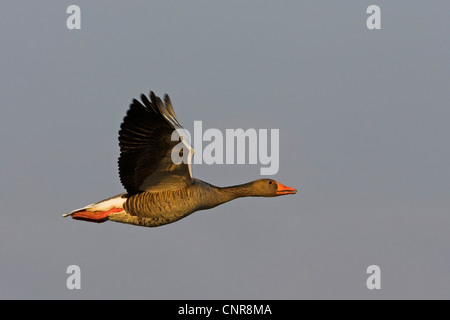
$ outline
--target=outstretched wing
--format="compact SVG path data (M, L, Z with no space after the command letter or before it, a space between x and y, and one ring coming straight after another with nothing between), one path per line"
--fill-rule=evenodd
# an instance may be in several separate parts
M144 191L156 192L166 190L174 190L182 188L192 183L190 162L177 164L172 161L171 153L173 148L180 143L180 138L176 141L170 140L175 129L183 130L174 112L168 94L164 98L164 103L151 91L149 100L145 95L141 95L142 103L134 99L123 121L119 135L120 156L118 161L120 180L129 195ZM188 156L192 156L192 147L183 141L191 151Z

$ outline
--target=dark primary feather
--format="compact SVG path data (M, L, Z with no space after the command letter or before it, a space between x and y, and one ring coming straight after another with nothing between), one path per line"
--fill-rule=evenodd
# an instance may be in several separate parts
M151 102L145 95L141 95L142 103L134 99L123 121L119 135L120 156L118 162L120 179L128 194L132 195L142 191L149 191L153 188L164 187L182 187L190 183L189 167L185 164L176 165L171 162L170 156L172 148L180 142L170 140L175 127L164 117L164 113L174 124L179 125L168 96L165 97L166 106L152 91L150 96ZM147 179L151 174L153 178Z

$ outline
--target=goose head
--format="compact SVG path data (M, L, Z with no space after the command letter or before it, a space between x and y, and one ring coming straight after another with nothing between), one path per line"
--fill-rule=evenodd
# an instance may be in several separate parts
M279 196L283 195L296 194L297 189L286 186L274 180L270 179L261 179L255 181L251 183L249 187L253 192L256 196L271 197Z

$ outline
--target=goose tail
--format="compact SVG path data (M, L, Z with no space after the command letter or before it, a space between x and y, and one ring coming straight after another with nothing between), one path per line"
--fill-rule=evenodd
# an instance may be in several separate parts
M90 204L84 207L76 209L62 215L65 218L70 216L74 219L100 223L106 221L109 215L120 212L124 211L123 205L126 200L126 192L118 195L101 201L96 203Z

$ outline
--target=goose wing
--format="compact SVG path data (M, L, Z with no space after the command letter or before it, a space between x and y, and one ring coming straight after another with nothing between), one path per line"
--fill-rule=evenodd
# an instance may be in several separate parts
M120 180L129 195L135 194L144 191L155 192L180 189L192 184L191 161L193 150L188 141L178 134L173 142L172 135L175 130L183 130L173 110L169 95L164 95L164 102L151 91L149 100L145 95L141 95L142 103L134 99L123 121L119 134L120 156L118 162ZM185 159L190 160L176 164L171 160L172 149L182 141L184 145L184 150L191 150Z

